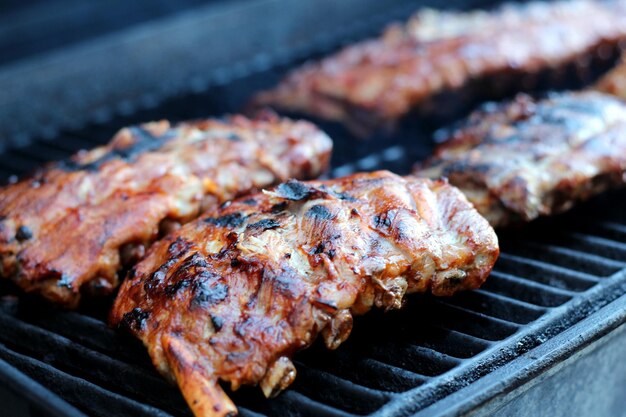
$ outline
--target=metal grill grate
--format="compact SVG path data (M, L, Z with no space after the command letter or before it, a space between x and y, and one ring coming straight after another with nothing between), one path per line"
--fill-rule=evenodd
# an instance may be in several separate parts
M536 347L626 293L626 220L623 191L600 197L559 218L535 222L527 228L501 235L502 255L491 277L482 289L450 298L437 299L429 296L411 296L403 311L383 313L378 310L356 320L352 335L341 348L331 353L318 344L296 356L298 378L290 389L273 400L264 400L257 388L244 388L232 395L243 416L308 416L407 415L428 407ZM28 297L3 296L0 303L0 357L89 415L180 416L191 415L180 394L157 374L143 348L133 339L108 328L105 322L108 300L77 312L60 311ZM10 149L0 155L0 178L23 174L49 160L65 158L77 150L105 143L120 126L163 117L181 119L235 111L254 90L273 83L297 59L268 68L235 70L220 83L144 108L128 107L109 114L98 123ZM387 169L406 174L414 162L431 153L431 130L409 126L391 138L377 138L354 147L355 139L336 126L323 125L336 140L333 177L360 170ZM326 41L318 54L338 44ZM67 409L66 414L82 414L78 411Z
M525 229L501 236L503 253L492 276L481 290L445 299L413 295L403 311L388 313L374 312L357 320L352 336L337 352L329 352L317 345L297 356L298 377L292 388L274 400L263 400L256 389L246 388L233 395L244 415L368 415L410 399L417 409L429 405L533 347L589 314L594 309L620 294L609 290L626 280L622 271L626 266L626 222L621 204L625 194L618 192L597 199L564 216L535 223ZM62 312L42 305L37 300L5 298L0 311L0 357L40 382L80 409L94 415L190 415L180 393L157 375L142 347L135 341L108 328L104 320L107 303L81 312ZM23 172L49 158L64 157L78 148L92 146L106 137L96 125L93 132L80 132L53 142L39 143L4 154L0 160L9 161L14 172ZM405 173L420 152L427 152L425 145L414 151L405 138L405 145L396 144L334 169L332 175L344 175L356 170L386 168ZM411 139L412 143L427 144L425 137Z

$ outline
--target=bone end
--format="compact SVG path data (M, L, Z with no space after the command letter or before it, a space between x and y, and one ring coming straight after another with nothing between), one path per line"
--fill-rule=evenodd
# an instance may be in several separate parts
M274 362L269 368L266 374L261 381L260 384L262 391L266 398L271 398L276 396L290 385L294 380L296 376L296 368L289 358L283 356Z
M327 348L331 350L337 349L350 335L353 325L353 319L351 313L346 309L340 311L334 316L333 316L328 325L322 329L321 334Z
M192 411L195 417L233 417L237 415L237 409L234 404L218 384L217 378L211 374L210 370L202 367L197 356L181 341L173 336L164 335L162 341L166 358L185 399Z

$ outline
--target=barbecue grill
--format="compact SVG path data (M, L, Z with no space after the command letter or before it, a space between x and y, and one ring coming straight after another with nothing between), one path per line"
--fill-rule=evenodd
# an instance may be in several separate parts
M605 194L560 217L539 220L524 228L500 234L502 255L487 283L479 290L448 298L411 296L405 309L388 313L375 311L357 319L350 339L336 351L329 352L318 343L294 357L299 375L292 387L273 400L265 400L257 389L243 388L232 395L243 416L293 416L594 415L625 415L626 364L622 357L626 331L626 192L620 191ZM35 47L11 53L7 43L21 28L7 28L0 48L10 58L0 69L0 175L6 182L49 160L65 158L77 150L104 143L122 126L159 118L178 120L239 111L254 92L273 85L289 68L376 33L393 20L407 18L412 11L436 1L360 0L301 2L278 0L245 0L207 3L185 0L183 10L170 15L167 8L151 14L139 7L125 11L123 23L82 26L83 43L51 44L47 52ZM75 312L59 310L35 298L22 296L7 283L0 284L0 415L49 416L178 416L191 415L180 393L155 372L144 349L132 337L108 328L105 321L110 300L95 301ZM443 122L419 119L389 136L359 142L342 128L320 122L336 141L331 177L362 170L385 169L407 174L413 163L431 153L433 130ZM34 29L42 4L36 3L19 11L36 41L48 34L45 28ZM446 7L467 8L490 6L490 1L450 1ZM572 76L562 87L579 88L587 80ZM106 17L121 13L123 5L113 2ZM77 12L69 18L85 17Z

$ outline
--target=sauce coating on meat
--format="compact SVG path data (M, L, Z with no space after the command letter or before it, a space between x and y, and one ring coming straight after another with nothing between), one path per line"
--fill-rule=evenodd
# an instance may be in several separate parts
M494 90L498 88L498 77L521 88L521 79L535 76L548 69L561 69L575 62L582 62L626 38L626 0L606 1L575 0L507 5L494 11L455 12L426 10L418 13L405 24L391 27L379 38L358 43L320 61L309 63L291 73L275 88L256 96L255 103L291 111L304 113L342 122L356 133L367 134L378 128L392 127L403 117L438 93L458 89L476 79L493 82ZM469 95L484 94L483 86L463 93Z
M442 136L448 137L437 149L430 160L416 167L415 175L433 178L445 177L464 192L468 198L493 226L503 226L565 211L576 203L611 188L623 186L626 181L626 103L614 97L594 92L556 93L543 100L536 100L521 94L514 101L497 104L488 104Z
M244 384L258 384L269 398L284 389L295 379L296 370L290 359L293 353L310 345L319 333L328 348L335 349L350 335L353 314L363 314L371 308L399 309L405 301L405 294L429 291L438 296L479 287L487 277L499 253L496 235L485 219L478 214L459 191L445 182L411 177L404 178L385 171L381 171L326 181L301 182L292 180L268 191L238 200L209 212L153 246L147 257L131 271L131 276L122 286L111 314L111 323L125 327L142 340L160 373L177 382L196 416L224 416L236 410L217 382L229 382L233 390Z
M79 153L68 160L49 165L23 181L0 189L0 276L11 278L26 291L39 293L52 301L71 307L76 306L83 291L98 295L110 293L117 285L119 271L130 266L144 255L146 248L158 237L176 230L180 225L194 218L203 210L243 194L291 178L314 178L327 169L332 143L325 134L307 122L281 119L269 114L254 120L239 116L182 123L172 127L166 120L122 129L108 145Z

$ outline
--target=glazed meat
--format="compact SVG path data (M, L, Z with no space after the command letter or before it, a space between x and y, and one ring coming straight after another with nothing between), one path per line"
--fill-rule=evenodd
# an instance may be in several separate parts
M535 100L525 95L519 95L514 101L501 104L489 104L473 114L456 128L443 135L448 139L437 148L434 157L415 169L417 175L434 178L445 177L454 185L460 188L479 211L494 226L503 226L565 211L577 203L610 188L622 186L626 181L626 103L614 97L594 92L554 94L544 100Z
M477 87L463 93L469 96L484 95L491 91L513 86L519 91L523 86L519 75L525 75L528 80L549 68L557 72L576 62L581 65L597 54L608 58L610 49L626 36L626 0L607 1L574 0L555 2L535 2L523 5L507 5L495 11L454 12L422 11L403 25L391 27L379 38L355 44L317 63L306 64L289 75L273 90L261 93L254 101L256 105L267 105L284 110L315 115L319 117L342 122L358 134L366 134L375 129L392 127L411 110L436 106L434 102L424 107L425 102L438 93L459 89L472 80L482 80ZM499 76L507 82L497 82Z
M429 291L438 296L479 287L489 274L499 252L496 235L485 219L478 214L459 191L445 182L409 177L405 178L382 171L326 181L309 182L289 181L269 191L242 198L209 212L153 246L147 257L131 270L129 278L122 286L112 311L111 323L126 327L144 342L159 372L177 383L196 416L226 416L236 408L219 386L218 381L228 382L233 390L244 384L259 384L266 397L276 395L294 380L296 371L290 359L294 352L309 346L319 333L329 349L337 348L350 335L353 314L363 314L373 306L388 309L401 308L406 293Z
M624 55L620 63L612 70L598 81L594 87L597 90L626 99L626 55Z
M83 292L101 295L110 293L118 284L118 271L133 264L157 237L196 217L200 211L237 196L291 178L313 178L326 169L332 144L326 135L309 123L268 116L253 120L238 116L171 125L164 121L122 129L107 146L79 153L69 160L48 166L27 179L0 189L0 276L12 278L25 291L38 293L55 302L71 307L76 306Z

